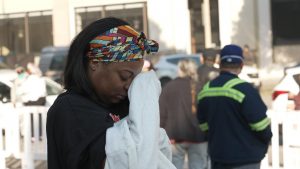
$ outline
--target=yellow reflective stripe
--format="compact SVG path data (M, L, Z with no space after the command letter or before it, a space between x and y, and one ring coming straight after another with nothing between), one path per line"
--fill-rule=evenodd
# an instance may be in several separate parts
M201 93L209 89L209 82L207 82L204 86L202 90L198 93L197 97L197 101L199 101L198 97L199 98L201 94Z
M208 82L204 85L203 90L205 90L209 89L209 82Z
M236 85L242 83L246 82L238 78L235 78L230 80L224 85L222 86L225 88L231 88Z
M202 131L207 131L209 129L207 121L206 123L203 123L199 125L199 127L201 130Z
M239 102L239 103L243 103L242 102L245 97L246 96L242 93L234 89L228 89L221 87L213 87L215 88L210 88L206 90L201 91L197 97L198 101L204 98L205 97L211 97L222 96L231 98Z
M249 124L252 130L257 131L261 131L265 129L269 124L270 126L271 120L267 117L262 120L256 123Z

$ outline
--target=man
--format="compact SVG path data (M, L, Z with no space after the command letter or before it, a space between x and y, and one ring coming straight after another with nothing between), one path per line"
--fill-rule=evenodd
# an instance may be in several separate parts
M219 75L219 70L215 67L214 66L216 62L217 53L216 50L210 49L206 49L203 53L201 59L203 63L201 66L199 66L197 70L198 78L197 88L198 92L203 88L204 84L205 84L209 81L215 78Z
M198 95L198 108L197 115L200 125L199 125L202 131L208 131L208 140L212 169L260 169L260 162L264 157L268 147L272 134L270 127L270 120L266 115L267 108L257 91L248 83L238 78L238 74L241 72L243 65L243 59L242 49L236 45L226 45L221 51L220 75L215 79L209 82L204 86L202 91Z

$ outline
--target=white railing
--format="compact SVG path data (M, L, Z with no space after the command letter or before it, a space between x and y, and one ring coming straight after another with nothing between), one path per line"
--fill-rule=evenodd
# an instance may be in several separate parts
M15 158L20 159L22 164L22 169L34 169L34 160L47 160L46 125L46 118L48 107L40 106L30 106L14 108L10 106L0 105L0 127L1 131L0 140L0 169L4 169L8 166L5 166L5 158L12 156ZM5 137L3 137L2 131L6 132L5 133Z
M271 125L273 135L269 152L265 158L262 163L262 169L277 169L281 168L288 169L300 169L300 159L299 161L300 153L300 111L282 111L268 110L268 115L271 119L272 124Z
M5 169L5 157L14 156L22 161L22 169L34 169L34 160L47 160L46 137L46 118L48 107L38 106L33 106L14 108L10 106L0 106L0 128L1 132L0 137L0 169ZM283 168L288 169L300 169L300 111L280 111L268 110L268 115L272 121L272 131L273 133L272 142L270 146L269 151L262 163L261 169L279 169ZM282 141L279 141L281 136L280 131L280 124L282 127ZM5 136L4 138L1 131L5 131ZM32 128L33 130L33 136L32 133Z
M24 141L23 139L24 147L22 159L22 169L33 169L34 167L34 160L47 160L47 155L46 128L46 117L48 108L47 107L39 106L27 106L29 107L24 107L21 109L24 114Z

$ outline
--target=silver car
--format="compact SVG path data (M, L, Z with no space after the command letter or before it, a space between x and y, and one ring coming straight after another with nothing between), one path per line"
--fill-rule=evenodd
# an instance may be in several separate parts
M177 73L178 67L177 65L180 60L185 59L190 59L194 60L197 65L200 66L201 64L200 59L200 55L202 54L173 54L175 55L170 55L162 56L159 60L154 66L155 69L158 77L161 82L162 86L168 82L169 81L177 77ZM255 88L259 89L261 86L261 81L259 77L258 69L255 67L244 65L242 71L239 75L240 78L252 84ZM218 65L215 66L218 67Z

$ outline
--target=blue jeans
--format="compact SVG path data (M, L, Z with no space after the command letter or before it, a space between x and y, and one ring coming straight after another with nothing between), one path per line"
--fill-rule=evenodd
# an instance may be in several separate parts
M172 144L172 162L175 166L178 169L183 169L185 157L186 153L188 158L188 163L189 169L208 169L210 168L209 165L210 164L209 159L207 148L208 146L207 142L203 142L205 143L178 143Z

